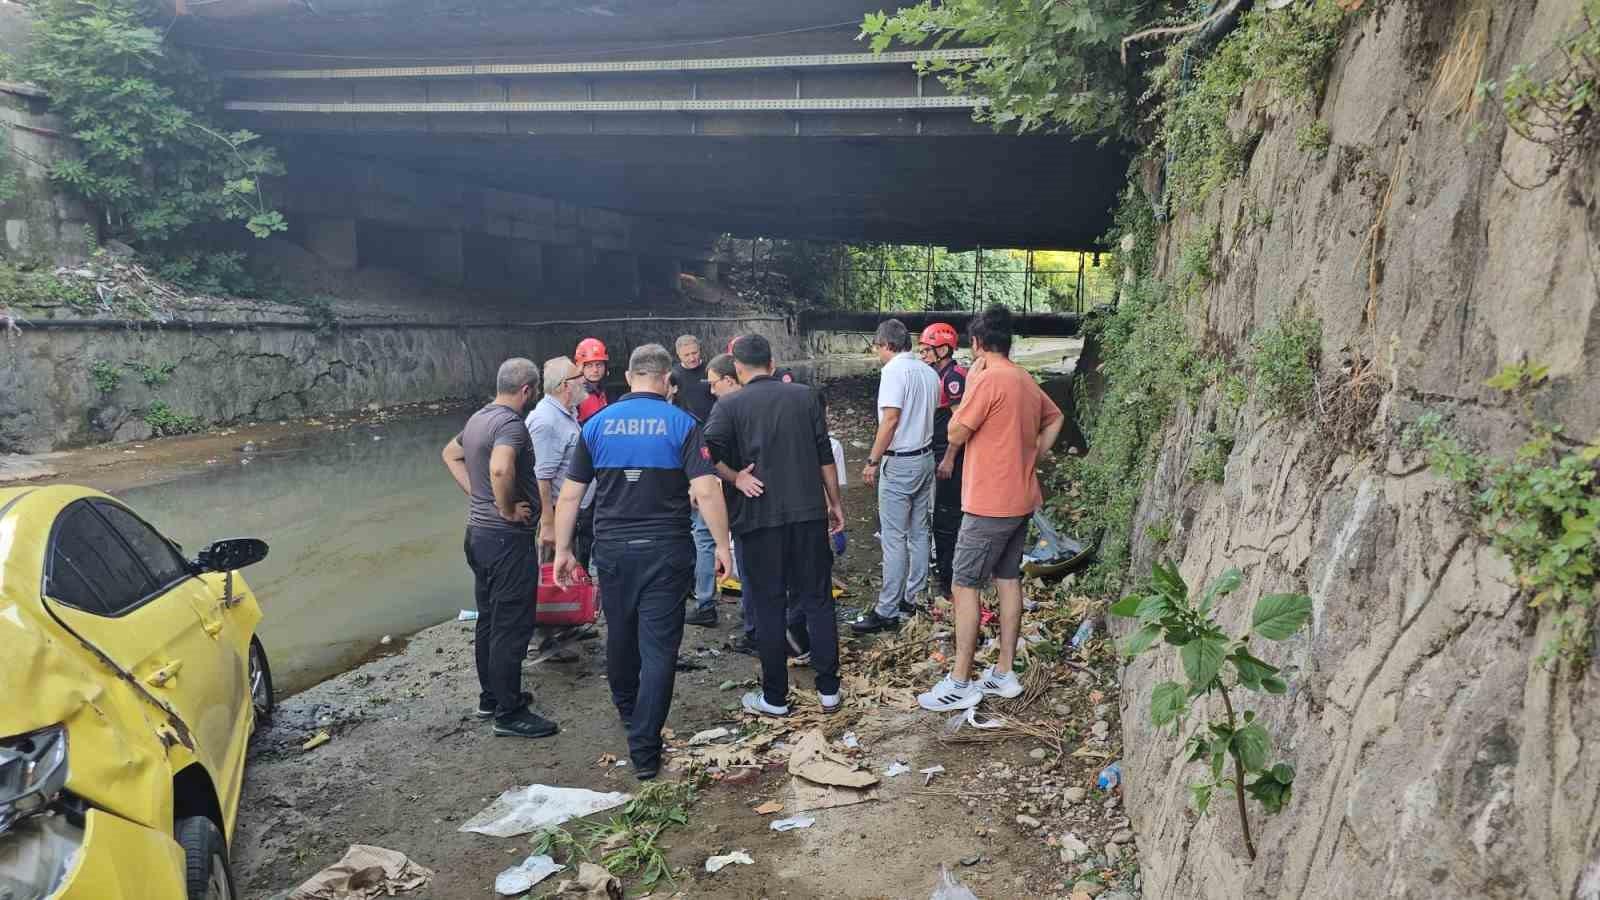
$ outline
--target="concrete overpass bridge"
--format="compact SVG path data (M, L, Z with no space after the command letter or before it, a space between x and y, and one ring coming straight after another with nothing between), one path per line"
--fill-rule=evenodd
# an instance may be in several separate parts
M1059 135L996 134L971 118L981 100L952 96L913 67L921 53L870 54L855 38L862 15L881 6L859 0L717 2L694 0L175 0L173 36L227 74L226 105L240 124L269 135L283 150L291 173L281 191L306 243L331 260L407 260L448 281L558 284L587 294L598 284L608 291L675 276L680 264L703 257L715 233L852 241L928 242L961 246L1083 248L1105 231L1127 160L1123 150ZM954 64L976 59L981 48L941 51Z

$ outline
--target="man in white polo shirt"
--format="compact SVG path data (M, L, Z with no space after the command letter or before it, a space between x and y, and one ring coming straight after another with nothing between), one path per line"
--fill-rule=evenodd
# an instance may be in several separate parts
M895 318L882 322L875 335L874 347L883 365L877 402L879 426L862 476L865 484L878 486L883 572L882 586L875 608L864 610L851 625L857 634L898 629L902 614L914 612L928 577L931 521L936 463L931 452L933 421L939 390L939 377L912 352L912 339L905 325Z

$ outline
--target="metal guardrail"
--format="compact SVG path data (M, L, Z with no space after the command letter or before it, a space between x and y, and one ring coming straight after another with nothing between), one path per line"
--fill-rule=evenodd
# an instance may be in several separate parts
M794 69L836 67L860 67L942 60L955 62L981 59L987 51L983 48L957 48L934 51L896 51L880 53L849 53L736 57L717 59L703 58L598 62L513 63L317 69L283 68L233 70L224 73L226 78L241 80L302 80L526 76L580 74L590 75L669 72L690 72L753 69Z
M234 111L259 112L354 113L679 113L704 112L842 112L943 109L969 109L988 105L988 98L932 97L766 99L710 100L529 101L336 102L268 101L227 101L224 108Z

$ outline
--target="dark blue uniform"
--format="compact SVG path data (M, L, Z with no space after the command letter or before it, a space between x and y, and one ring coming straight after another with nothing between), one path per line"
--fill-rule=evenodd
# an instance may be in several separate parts
M653 393L630 393L595 413L584 425L568 478L596 484L593 562L599 579L600 597L607 621L607 668L613 699L627 728L631 759L637 773L646 777L660 768L661 730L670 708L685 615L683 602L692 582L696 552L690 536L689 480L715 474L697 420Z

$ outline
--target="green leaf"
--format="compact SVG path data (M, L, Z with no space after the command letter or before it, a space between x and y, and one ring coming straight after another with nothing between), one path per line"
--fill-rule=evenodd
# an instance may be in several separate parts
M1273 766L1270 771L1271 777L1280 783L1285 785L1292 784L1295 776L1295 772L1292 766L1288 763L1278 763Z
M1170 681L1164 681L1153 689L1151 704L1151 716L1153 723L1159 727L1170 723L1187 712L1187 692L1183 685Z
M1216 785L1213 783L1189 784L1192 799L1197 812L1201 815L1205 814L1208 808L1211 797Z
M1281 783L1271 778L1261 777L1246 786L1245 791L1258 800L1269 814L1277 814L1287 804L1292 794L1292 789L1287 785Z
M1120 600L1107 609L1110 615L1127 618L1133 618L1137 616L1137 611L1143 599L1137 595L1131 595Z
M1277 668L1254 657L1242 648L1228 656L1228 661L1232 663L1237 671L1239 680L1242 685L1253 690L1261 689L1263 680L1277 673Z
M1283 679L1276 676L1267 676L1262 678L1260 683L1261 689L1268 693L1275 694L1284 694L1287 690L1287 683Z
M1306 624L1312 613L1312 600L1305 594L1267 594L1258 601L1252 617L1252 633L1269 640L1280 641L1288 638Z
M1143 622L1149 623L1160 619L1172 611L1172 607L1167 598L1159 594L1150 594L1143 598L1138 605L1135 615Z
M1180 657L1192 692L1198 694L1208 689L1216 679L1226 652L1227 645L1222 639L1208 635L1203 635L1180 647Z
M1153 566L1153 580L1156 587L1171 600L1180 604L1186 602L1188 589L1175 564L1158 562Z
M1125 656L1131 658L1147 650L1161 634L1161 626L1152 624L1143 626L1128 637L1123 643L1122 651Z
M1265 767L1270 745L1270 739L1263 726L1258 723L1253 723L1242 728L1235 732L1230 743L1233 750L1238 756L1245 770L1251 772L1258 771Z
M1202 615L1208 613L1216 598L1230 594L1239 587L1242 582L1242 572L1236 567L1227 570L1209 585L1202 596L1200 611Z

